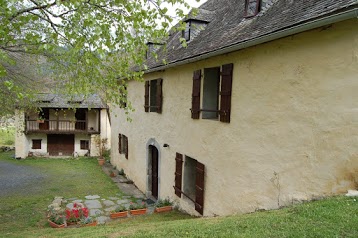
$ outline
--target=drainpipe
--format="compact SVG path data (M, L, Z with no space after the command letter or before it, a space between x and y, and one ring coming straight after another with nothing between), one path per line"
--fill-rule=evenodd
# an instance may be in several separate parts
M358 18L358 8L354 8L345 12L339 13L325 17L312 21L296 26L291 27L275 32L250 40L240 43L236 44L220 49L191 58L179 61L147 70L145 73L160 71L165 69L190 63L206 59L212 57L236 51L256 45L282 38L299 33L310 30L320 27L349 19Z

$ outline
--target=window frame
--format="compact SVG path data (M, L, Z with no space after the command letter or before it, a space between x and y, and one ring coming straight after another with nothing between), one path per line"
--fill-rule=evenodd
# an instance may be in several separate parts
M83 150L89 150L90 149L90 145L89 140L80 140L80 149Z
M42 149L42 139L32 139L32 149Z
M151 112L162 113L163 93L163 87L162 89L163 79L161 78L155 78L157 79L153 79L145 81L145 90L144 99L145 97L144 104L145 112Z
M245 12L244 14L245 18L248 18L256 16L260 11L261 0L245 0ZM252 3L254 2L252 1L256 1L256 5L255 12L251 14L248 14L249 4ZM253 2L250 2L251 1Z

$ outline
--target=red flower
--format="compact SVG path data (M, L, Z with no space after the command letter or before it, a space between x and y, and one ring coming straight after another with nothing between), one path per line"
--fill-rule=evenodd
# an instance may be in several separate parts
M66 219L69 219L71 216L71 211L70 210L66 210Z
M77 203L74 203L73 206L75 209L77 207Z

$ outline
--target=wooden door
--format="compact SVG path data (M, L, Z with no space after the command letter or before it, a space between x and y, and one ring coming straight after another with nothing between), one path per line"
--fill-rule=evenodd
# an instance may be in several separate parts
M43 108L41 112L39 112L39 118L45 119L43 123L39 123L39 129L42 130L48 130L49 128L49 109L47 108Z
M152 146L151 145L152 161L152 196L156 198L158 198L158 151L156 147Z
M47 137L47 147L49 155L54 156L58 156L61 154L60 153L65 156L69 156L73 154L74 152L74 135L64 135L58 134L54 135L50 133Z

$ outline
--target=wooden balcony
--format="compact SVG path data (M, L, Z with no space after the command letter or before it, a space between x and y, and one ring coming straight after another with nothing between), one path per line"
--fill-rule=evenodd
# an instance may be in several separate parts
M95 129L92 127L88 128L88 122L84 120L75 120L77 121L70 120L41 120L43 121L37 120L26 120L26 130L25 128L26 133L35 133L58 134L77 134L75 133L82 134L99 134L100 132L101 131Z

